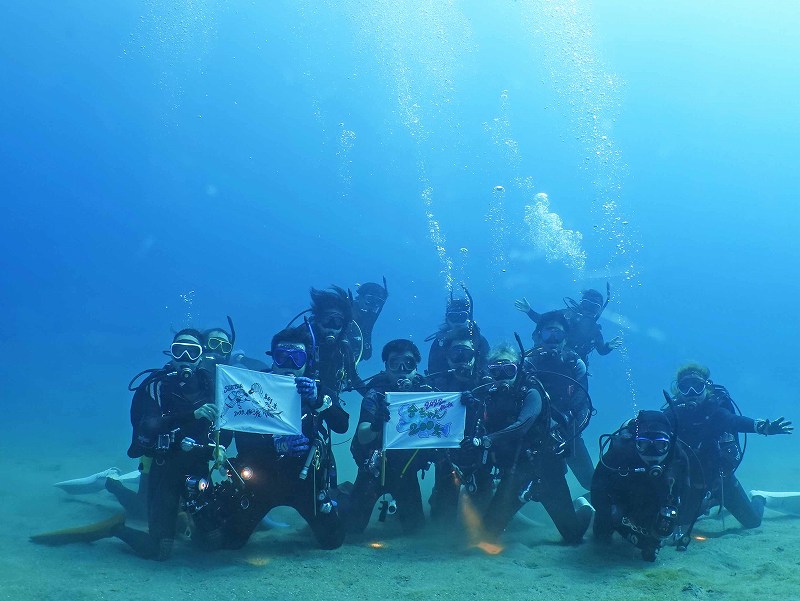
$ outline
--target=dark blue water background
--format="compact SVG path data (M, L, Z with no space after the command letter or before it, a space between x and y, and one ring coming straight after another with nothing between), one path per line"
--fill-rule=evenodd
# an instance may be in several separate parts
M750 415L796 414L795 365L800 284L798 280L800 85L798 74L800 11L795 3L675 2L213 2L58 3L34 1L9 5L0 30L0 164L3 204L0 232L5 358L0 369L0 403L24 417L23 436L109 430L125 446L129 397L124 385L138 370L162 365L173 327L223 325L228 314L236 320L239 346L260 357L273 333L308 303L308 288L388 279L391 296L375 332L376 346L394 337L412 336L418 343L440 323L448 288L464 281L476 299L476 317L491 342L510 339L515 329L529 342L532 325L512 304L524 294L538 310L561 306L561 297L610 282L614 296L602 323L607 337L624 332L624 350L593 361L591 387L599 413L590 436L616 426L637 407L658 406L678 364L691 358L708 363ZM540 192L549 197L548 225L532 227L524 221ZM381 368L375 360L360 366L365 376Z

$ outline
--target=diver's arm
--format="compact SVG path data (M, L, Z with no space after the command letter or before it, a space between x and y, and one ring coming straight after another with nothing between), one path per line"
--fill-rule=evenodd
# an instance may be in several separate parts
M337 398L333 400L331 406L321 412L320 415L324 421L332 431L341 434L346 433L349 427L349 415L341 406Z
M141 388L136 393L134 402L138 402L139 417L136 430L138 434L153 439L159 435L168 433L177 428L184 426L195 419L194 411L190 406L179 410L166 411L157 400L145 388ZM161 386L155 386L152 392L159 397L161 393Z
M713 424L713 431L721 433L726 432L755 433L757 430L758 420L749 417L738 415L724 407L718 407L708 418L709 424Z
M532 308L530 310L526 312L526 314L533 322L538 324L539 319L541 318L541 314L537 312Z
M377 439L382 428L382 423L378 421L377 415L380 403L386 403L383 399L383 394L374 388L369 390L362 401L361 409L356 434L358 443L365 445L371 443Z
M515 439L520 437L527 433L541 413L542 407L542 400L539 391L532 387L528 391L523 401L523 405L515 422L502 430L488 435L493 443L509 439Z
M790 434L794 431L791 421L787 421L784 417L780 417L774 420L764 419L755 419L743 416L729 414L733 416L728 418L728 424L731 429L725 428L729 432L757 433L763 435Z
M128 451L129 457L139 457L155 449L158 434L170 432L158 420L161 416L161 410L157 401L151 393L151 389L155 395L158 384L151 386L142 386L137 389L131 402L130 417L132 429L132 442Z
M161 434L166 434L176 429L186 425L196 419L191 411L176 413L157 417L153 416L143 418L140 424L139 432L147 436L157 436Z
M607 342L605 342L600 324L596 324L596 329L593 336L594 347L598 354L602 356L608 355L613 349Z

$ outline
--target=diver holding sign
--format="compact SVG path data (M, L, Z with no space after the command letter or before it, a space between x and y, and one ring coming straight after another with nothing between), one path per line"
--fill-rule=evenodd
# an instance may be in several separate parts
M262 434L250 432L236 432L235 438L238 451L237 460L239 465L248 468L251 477L246 486L252 495L252 503L246 511L239 512L226 530L223 545L229 548L238 548L244 545L264 516L275 506L293 507L310 526L321 549L335 549L342 545L345 532L335 501L330 497L330 489L335 486L335 469L329 432L345 433L348 428L349 417L336 398L332 398L320 390L313 375L316 369L313 359L315 348L313 329L306 323L295 328L284 329L273 337L270 351L273 361L271 373L292 377L301 400L301 434Z
M390 408L387 397L398 392L431 392L431 388L417 371L421 358L419 350L411 340L398 339L385 344L380 357L384 362L384 370L369 380L369 388L362 402L359 423L351 445L351 452L358 467L358 473L351 493L346 519L348 532L361 533L367 526L376 502L382 495L381 516L385 518L386 513L396 511L404 532L408 533L418 530L424 523L424 514L417 472L427 467L433 452L419 449L401 449L386 451L384 429L389 428ZM387 493L392 495L393 505L386 499Z

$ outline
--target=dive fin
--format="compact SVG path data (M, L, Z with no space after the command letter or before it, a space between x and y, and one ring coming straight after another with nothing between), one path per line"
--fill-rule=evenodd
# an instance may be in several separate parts
M790 514L800 514L800 492L774 492L755 490L750 491L751 497L758 496L763 497L767 508L781 513Z
M91 542L113 536L114 530L124 524L125 520L125 513L119 513L103 521L92 524L45 533L30 536L30 542L51 546L55 546L81 542Z
M102 491L105 487L105 479L110 476L113 477L119 476L120 471L116 466L86 477L59 482L53 485L58 487L70 494L85 494Z

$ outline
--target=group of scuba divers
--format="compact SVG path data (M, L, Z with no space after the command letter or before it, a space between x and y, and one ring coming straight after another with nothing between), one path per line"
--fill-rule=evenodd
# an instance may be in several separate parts
M600 437L600 459L596 468L581 435L595 412L588 390L589 353L607 354L622 344L619 336L605 342L598 321L611 296L590 288L577 300L565 298L565 308L538 314L524 298L514 304L534 322L533 348L525 350L521 340L491 348L473 317L473 301L468 291L448 299L444 323L432 337L427 370L421 370L421 352L411 339L390 340L382 349L383 371L365 380L357 372L358 361L372 356L372 330L389 296L385 278L382 284L364 283L353 294L341 288L311 289L311 307L271 338L270 366L235 349L234 327L205 330L183 329L173 336L169 364L134 377L131 416L133 434L128 456L140 459L136 489L116 470L58 484L71 493L103 487L117 496L126 512L98 524L34 536L33 542L53 544L117 537L142 557L163 560L171 555L177 531L189 533L193 542L207 549L240 549L258 527L270 523L267 513L276 506L292 506L308 524L321 549L338 549L348 533L364 532L380 499L380 519L395 513L404 533L418 531L426 522L419 480L432 466L434 483L429 501L431 521L447 528L456 524L461 503L480 516L478 540L496 544L516 513L529 501L541 502L566 544L580 544L593 518L593 536L599 544L609 544L615 531L639 548L644 559L652 562L663 545L687 549L696 520L715 506L725 507L746 529L759 526L769 493L748 497L734 474L743 456L740 433L791 434L791 421L745 418L724 387L711 382L709 368L693 363L680 368L660 410L642 410L613 433ZM219 363L294 377L302 403L302 435L273 435L212 430L216 417L214 374ZM466 410L466 436L458 449L383 450L383 428L390 415L386 392L457 391ZM359 468L354 483L338 483L330 433L346 434L350 423L340 395L355 390L362 396L358 424L349 449ZM573 500L566 477L569 469L587 493ZM125 516L148 519L147 532L126 525ZM226 452L235 437L236 456Z

